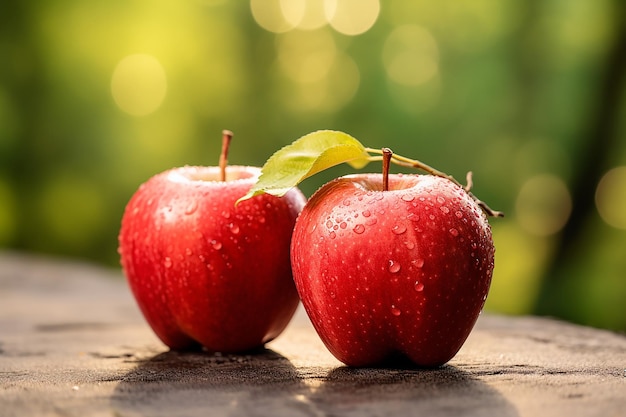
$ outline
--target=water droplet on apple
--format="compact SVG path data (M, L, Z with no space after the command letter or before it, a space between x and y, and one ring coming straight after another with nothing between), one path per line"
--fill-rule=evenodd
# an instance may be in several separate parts
M449 228L449 233L454 236L457 237L459 233L457 229L453 228L451 228L450 230Z
M329 236L331 239L335 239L336 237L336 233L333 231L331 231L329 235Z
M349 199L345 199L343 202L343 205L346 206L350 206L351 203Z
M392 228L392 232L395 234L399 235L404 233L406 232L406 228L405 226L400 224L401 225L396 225Z
M389 260L388 270L392 273L397 273L400 271L401 267L401 266L399 263L392 260Z
M232 223L229 225L230 231L234 234L238 234L240 230L239 226L236 224Z
M377 222L377 218L375 217L371 217L367 219L366 218L365 224L369 226L372 226L376 224Z
M264 224L266 221L265 217L261 216L258 218L258 222L262 224Z
M407 215L407 219L408 219L413 222L418 222L420 220L420 216L416 214L412 213L411 213Z
M165 257L164 260L164 264L165 268L170 268L172 265L172 261L170 257Z
M222 247L222 243L218 241L212 239L211 244L214 250L220 250Z
M353 229L354 232L358 234L360 234L364 233L365 229L365 227L361 224L357 224Z
M444 204L446 200L445 199L445 198L441 196L437 196L436 201L441 204Z
M414 242L409 240L405 242L405 246L410 250L414 248L415 247L415 243Z
M362 215L367 218L368 217L372 216L371 215L371 212L368 210L366 210L362 212Z
M401 199L406 202L410 202L414 200L415 196L406 194L401 196Z
M341 229L346 229L347 227L347 223L345 222L341 222L339 226L340 226Z
M460 219L461 218L463 217L463 213L460 211L456 211L455 213L456 217Z
M440 209L443 213L448 214L450 211L448 207L446 206L441 206Z
M329 294L332 299L335 299L336 297L336 293L332 291L331 290L330 294Z
M418 268L422 268L424 265L424 259L420 258L417 259L411 262Z
M416 281L414 285L414 290L418 292L419 292L423 291L424 287L424 284L418 281Z
M189 204L185 210L185 214L190 215L194 213L197 210L198 206L197 202L194 200Z
M229 219L231 215L230 212L226 211L223 211L221 214L223 217L228 219L228 217Z
M332 228L333 224L331 220L328 220L326 223L326 227L328 228Z
M191 256L193 253L191 249L192 248L187 248L186 247L185 252L187 256Z
M392 305L390 310L392 315L397 317L401 315L401 310L393 305Z

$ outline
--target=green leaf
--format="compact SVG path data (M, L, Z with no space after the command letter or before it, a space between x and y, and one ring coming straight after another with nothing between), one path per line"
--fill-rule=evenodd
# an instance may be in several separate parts
M237 203L257 195L265 193L281 196L307 178L330 167L343 163L347 163L356 169L363 168L371 159L366 149L358 140L343 132L327 130L321 130L306 135L277 151L269 158L261 170L261 174L257 182L246 195L239 199Z

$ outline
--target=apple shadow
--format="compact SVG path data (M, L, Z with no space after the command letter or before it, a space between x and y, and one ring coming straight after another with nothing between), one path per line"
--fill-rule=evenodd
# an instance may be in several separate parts
M456 367L448 365L438 369L358 368L341 367L332 369L320 366L297 368L285 357L269 349L263 349L249 354L235 355L222 355L203 352L184 352L168 351L144 360L137 360L135 368L121 376L110 399L113 415L126 416L332 416L387 416L393 414L400 416L424 415L431 416L463 415L467 416L490 415L513 417L518 415L514 407L499 393L488 385Z
M297 410L302 407L297 394L306 388L292 363L280 354L268 349L262 349L246 354L217 354L201 351L168 351L138 362L137 367L121 377L111 397L110 402L114 415L127 416L229 416L282 415L274 411ZM307 415L299 413L288 413L284 415Z
M519 415L515 407L500 393L485 383L453 365L446 365L438 368L357 368L343 367L335 368L327 374L319 388L312 393L310 400L325 414L331 410L333 415L402 416L486 416L515 417Z

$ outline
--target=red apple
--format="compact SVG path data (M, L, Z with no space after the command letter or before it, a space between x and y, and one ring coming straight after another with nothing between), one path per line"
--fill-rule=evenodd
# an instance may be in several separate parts
M383 174L363 174L346 176L327 183L311 197L297 221L292 239L291 256L294 279L305 309L319 335L332 354L347 365L356 366L378 365L397 357L407 358L415 364L427 367L442 365L456 354L470 333L483 307L490 285L494 263L494 247L490 228L485 215L475 200L461 187L446 178L429 175L388 175L387 191L383 189Z
M290 321L299 301L292 277L289 254L291 237L296 218L306 200L298 189L293 189L282 198L266 195L255 197L235 205L236 200L246 194L261 173L257 167L231 166L226 170L225 182L220 179L222 172L218 167L186 167L171 169L155 176L141 186L128 203L122 221L119 237L119 250L122 266L141 311L156 334L165 344L174 349L183 349L201 345L212 351L235 352L256 348L278 336Z

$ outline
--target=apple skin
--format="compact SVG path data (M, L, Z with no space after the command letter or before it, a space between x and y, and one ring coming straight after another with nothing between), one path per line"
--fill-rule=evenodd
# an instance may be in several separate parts
M261 173L257 167L228 166L226 182L219 181L219 168L186 166L157 174L140 186L127 205L122 219L119 237L119 251L122 267L133 294L145 318L158 337L172 349L189 349L203 346L210 351L237 352L258 348L278 336L290 321L299 302L290 267L290 243L295 220L307 200L296 187L280 198L264 194L235 205L236 200L246 194Z
M470 333L482 309L489 290L494 264L494 248L490 226L484 213L465 190L446 179L429 175L389 175L389 191L382 191L382 174L361 174L342 177L323 185L310 199L297 220L292 240L291 257L295 283L308 316L323 342L337 359L349 366L379 366L401 359L422 367L435 367L446 363L457 353Z

